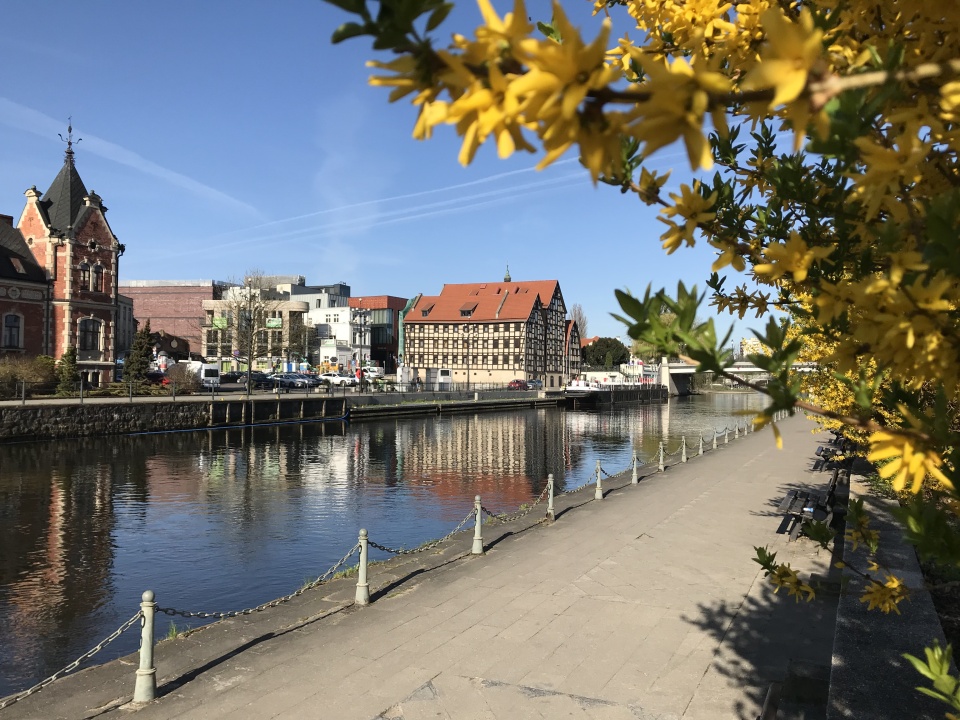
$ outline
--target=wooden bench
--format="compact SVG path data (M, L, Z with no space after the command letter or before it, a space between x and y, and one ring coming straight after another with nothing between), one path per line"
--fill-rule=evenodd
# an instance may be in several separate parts
M779 511L786 515L784 521L785 525L790 525L789 537L790 541L796 540L805 521L821 521L830 524L834 514L835 491L842 471L836 467L825 493L820 493L802 490L793 490L789 491L779 505Z

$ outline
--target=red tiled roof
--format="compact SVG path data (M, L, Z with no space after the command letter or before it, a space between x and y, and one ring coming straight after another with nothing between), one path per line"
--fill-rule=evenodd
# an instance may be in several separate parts
M600 339L598 335L590 338L581 338L580 342L581 348L587 347L587 346L592 344Z
M404 322L455 322L514 321L518 320L525 321L529 318L538 300L544 306L549 305L558 286L558 282L554 280L462 284L445 284L439 296L423 296L406 316ZM470 317L461 316L461 310L468 311L473 307ZM423 311L430 309L429 315L423 317Z

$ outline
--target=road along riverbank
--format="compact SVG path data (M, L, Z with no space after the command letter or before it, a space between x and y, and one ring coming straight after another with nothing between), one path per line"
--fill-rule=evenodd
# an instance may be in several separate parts
M802 604L775 594L752 559L752 545L767 546L801 573L829 573L830 557L804 542L787 544L776 505L790 487L823 485L826 475L812 471L816 442L806 421L796 418L782 423L785 448L778 452L769 433L740 435L701 456L667 458L665 473L653 465L620 473L601 467L600 484L555 499L555 523L544 523L544 504L480 524L484 555L475 555L470 508L464 508L466 529L423 551L369 568L370 606L356 605L357 577L340 577L305 591L279 605L228 619L156 646L157 701L130 706L138 658L130 657L65 678L3 710L0 718L81 718L136 710L141 718L406 718L486 712L488 717L555 716L594 709L610 717L756 717L771 683L784 678L792 661L830 667L835 599ZM367 528L370 541L389 547L389 528ZM154 587L157 605L164 608L163 587ZM501 515L497 507L480 517Z

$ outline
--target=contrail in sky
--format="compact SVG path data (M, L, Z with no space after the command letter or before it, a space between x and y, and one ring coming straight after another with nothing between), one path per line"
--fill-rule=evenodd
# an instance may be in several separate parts
M130 150L87 133L83 133L83 149L93 154L134 169L203 196L209 199L229 205L253 216L262 216L261 212L251 205L187 176L161 166ZM33 134L50 139L63 130L63 123L40 112L14 102L4 97L0 97L0 123Z
M214 235L211 239L226 237L260 229L348 210L352 210L379 204L411 199L458 190L501 180L510 177L539 171L533 166L525 168L498 173L483 178L441 187L383 198L377 198L275 220ZM374 226L388 222L393 223L408 219L421 218L441 214L448 214L458 209L454 207L435 212L420 212L426 208L463 202L462 209L484 206L510 198L480 203L475 202L476 198L488 196L492 193L510 194L517 190L552 185L557 179L548 177L536 182L522 185L506 187L480 195L471 195L465 198L456 198L439 203L410 207L400 211L378 213L377 217L383 216L385 220L379 221L375 218L360 218L346 222L345 230L354 224L361 224L361 220L369 222ZM332 225L312 226L308 228L286 232L275 235L262 236L250 241L241 240L210 246L219 248L276 238L287 238L299 235L336 229L345 223L336 223ZM655 165L665 160L686 157L686 153L681 151L654 156L647 164ZM572 157L552 163L551 168L579 162L578 158ZM575 175L567 175L562 178L585 177L584 173L580 172ZM396 217L398 213L410 213L410 218Z

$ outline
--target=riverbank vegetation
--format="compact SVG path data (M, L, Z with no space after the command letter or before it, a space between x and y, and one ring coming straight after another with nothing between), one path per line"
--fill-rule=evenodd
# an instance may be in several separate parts
M480 0L483 23L474 33L454 34L449 44L436 39L451 6L441 0L381 0L374 15L365 0L330 0L354 17L335 31L334 42L364 35L392 56L369 63L378 70L370 83L389 88L391 101L409 97L415 108L414 137L425 139L447 124L462 138L459 162L469 164L482 144L491 140L502 158L521 150L537 154L541 168L574 152L594 182L659 209L662 248L669 254L703 242L715 249L717 259L704 272L705 292L680 284L675 294L649 287L642 296L616 291L630 337L670 353L681 353L705 370L751 387L735 375L728 337L718 337L713 321L695 323L704 303L742 318L771 316L759 338L765 350L745 358L770 372L769 406L753 420L781 440L773 418L778 411L806 412L858 442L897 492L907 491L901 515L907 537L924 561L960 568L960 539L954 522L960 510L960 252L960 34L960 6L954 3L774 2L696 3L596 0L594 33L582 33L557 1L549 18L533 23L522 0L504 17ZM863 601L891 613L908 594L901 580L875 563L861 571ZM683 143L695 179L666 195L662 190L668 177L647 166L646 160L673 143ZM938 689L928 691L960 711L960 683L944 674L941 653L932 650L927 660L913 663ZM770 579L803 593L803 580L771 560ZM872 539L866 520L849 525L852 540ZM793 367L803 361L816 363L816 371L802 377Z

